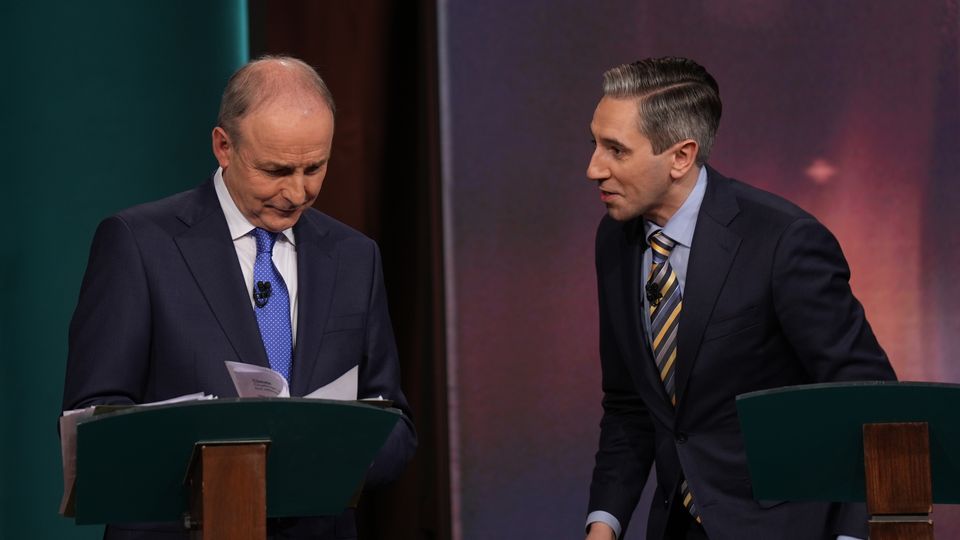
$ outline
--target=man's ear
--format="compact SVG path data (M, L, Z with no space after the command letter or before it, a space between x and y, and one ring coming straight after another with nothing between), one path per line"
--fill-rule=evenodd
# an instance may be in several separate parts
M221 168L227 169L232 159L232 152L235 148L227 132L221 127L218 126L213 129L212 136L212 146L213 152Z
M693 166L695 166L699 150L699 145L694 139L685 139L675 144L669 151L672 155L671 177L675 180L683 179Z

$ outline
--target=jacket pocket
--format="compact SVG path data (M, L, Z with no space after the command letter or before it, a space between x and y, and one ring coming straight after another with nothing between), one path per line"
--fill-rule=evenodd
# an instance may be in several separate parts
M704 342L725 337L756 326L760 325L759 314L759 308L756 306L752 306L733 315L726 315L719 318L715 317L711 319L705 330L703 340Z

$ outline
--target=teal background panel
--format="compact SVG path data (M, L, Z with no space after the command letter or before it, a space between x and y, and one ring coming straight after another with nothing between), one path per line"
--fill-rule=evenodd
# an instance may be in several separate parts
M57 514L62 485L57 427L67 350L67 332L96 223L123 208L190 188L204 181L217 165L211 154L210 133L216 119L220 93L229 75L248 58L247 7L245 0L110 2L48 1L0 3L0 49L5 57L0 75L0 165L2 169L4 239L0 253L0 425L0 538L98 538L103 527L79 526Z

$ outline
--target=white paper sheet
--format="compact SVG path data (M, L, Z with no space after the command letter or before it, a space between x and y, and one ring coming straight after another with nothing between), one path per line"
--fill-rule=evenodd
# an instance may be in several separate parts
M269 368L237 362L225 361L226 366L236 388L238 396L242 398L255 397L290 397L288 384L285 378L279 373Z
M313 399L346 400L356 400L358 392L358 378L359 366L354 366L335 380L309 394L305 397Z

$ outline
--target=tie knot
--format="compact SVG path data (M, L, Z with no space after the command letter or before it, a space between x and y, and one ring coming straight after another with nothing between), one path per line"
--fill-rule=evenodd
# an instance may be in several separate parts
M676 242L668 236L664 234L662 230L658 230L649 237L649 242L653 252L654 260L663 260L669 257L670 253L676 244Z
M272 232L259 228L255 228L253 231L256 241L258 253L271 253L277 237L277 233Z

